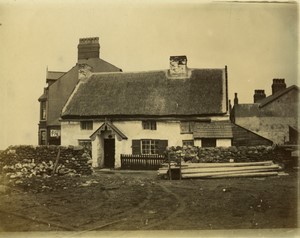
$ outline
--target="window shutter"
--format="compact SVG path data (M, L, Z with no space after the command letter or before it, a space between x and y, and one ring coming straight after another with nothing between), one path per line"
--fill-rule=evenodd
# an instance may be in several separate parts
M132 140L132 154L135 155L141 154L141 141L139 140Z
M158 153L160 154L164 154L165 151L167 146L168 146L168 140L159 140L158 147Z

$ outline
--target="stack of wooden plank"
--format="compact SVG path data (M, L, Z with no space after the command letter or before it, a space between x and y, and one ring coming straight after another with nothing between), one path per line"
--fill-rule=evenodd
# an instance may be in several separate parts
M271 161L264 161L262 162L257 162L235 163L184 163L180 166L174 165L174 164L170 166L171 171L176 169L180 169L181 174L181 178L213 178L236 177L251 177L272 176L277 176L281 168L279 165L275 164ZM169 170L169 164L164 164L158 171L158 175L167 175Z

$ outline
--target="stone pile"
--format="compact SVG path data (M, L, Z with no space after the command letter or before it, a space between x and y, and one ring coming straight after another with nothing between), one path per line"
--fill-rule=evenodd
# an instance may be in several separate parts
M236 147L235 146L229 147L206 147L208 148L200 147L170 147L169 151L174 152L182 158L183 162L200 163L216 163L239 162L257 162L262 161L271 160L277 163L288 163L290 159L290 153L278 147L274 146L252 146L248 147L244 146Z
M81 147L44 146L12 146L1 152L0 157L0 172L15 183L22 183L23 178L24 179L35 177L41 177L43 178L52 176L65 175L74 176L87 175L92 173L91 161L91 157L88 151Z

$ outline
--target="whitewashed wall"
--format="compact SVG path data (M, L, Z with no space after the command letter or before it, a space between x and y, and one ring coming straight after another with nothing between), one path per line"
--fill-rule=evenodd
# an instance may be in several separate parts
M180 134L180 121L157 122L157 130L144 130L141 121L117 121L113 123L121 132L127 136L128 140L123 140L118 136L113 133L110 133L115 139L115 167L121 167L120 154L132 154L132 140L149 139L153 139L168 140L168 146L182 146L182 140L193 140L193 134ZM103 123L103 121L93 122L93 130L81 130L80 126L80 122L73 122L63 121L61 124L61 144L66 146L69 145L78 145L78 140L90 139L90 137ZM92 143L93 167L103 167L104 163L103 140L97 135L96 139ZM231 146L231 139L217 139L217 146ZM201 140L195 140L195 146L201 147ZM107 137L108 133L105 133L101 136Z
M217 139L216 142L216 147L230 147L231 145L231 139Z
M176 121L166 122L157 122L157 130L143 130L141 121L118 121L112 123L129 138L126 140L122 140L123 145L122 148L123 153L131 153L131 140L136 139L157 139L168 140L168 144L174 146L182 146L182 140L193 140L193 134L180 134L180 122ZM61 123L61 145L78 145L78 139L90 139L90 135L101 126L104 122L94 122L93 126L93 130L81 130L80 126L80 122L67 122L65 121Z

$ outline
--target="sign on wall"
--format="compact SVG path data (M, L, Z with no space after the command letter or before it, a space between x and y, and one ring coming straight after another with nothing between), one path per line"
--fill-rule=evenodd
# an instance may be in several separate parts
M60 130L51 129L50 132L50 137L60 137L61 133L60 134Z

